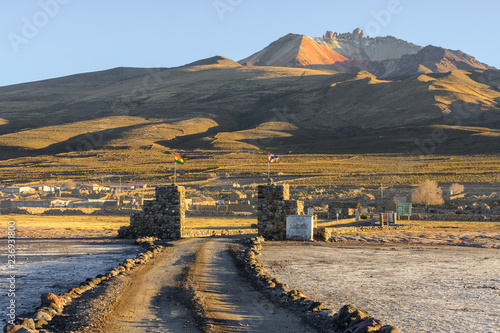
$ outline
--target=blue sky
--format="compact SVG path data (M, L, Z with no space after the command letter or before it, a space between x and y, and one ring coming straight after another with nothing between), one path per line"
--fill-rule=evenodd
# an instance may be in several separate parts
M3 0L0 4L0 86L124 66L133 67L174 67L219 54L237 61L258 51L280 37L290 32L320 37L328 30L341 33L353 31L358 26L372 37L391 35L424 46L430 44L463 51L490 65L500 68L500 45L498 41L500 2L489 0L464 1L434 0L322 0L297 1L293 0L174 0Z

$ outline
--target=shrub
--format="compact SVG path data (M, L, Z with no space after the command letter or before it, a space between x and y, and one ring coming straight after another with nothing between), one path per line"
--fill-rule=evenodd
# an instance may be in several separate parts
M426 210L429 205L440 205L444 203L442 196L442 190L438 186L437 182L427 180L422 183L418 185L419 186L412 191L412 203L425 205Z

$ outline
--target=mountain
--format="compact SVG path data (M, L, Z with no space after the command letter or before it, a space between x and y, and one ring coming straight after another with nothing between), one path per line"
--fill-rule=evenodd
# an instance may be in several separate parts
M310 67L316 65L331 65L337 62L347 61L346 57L316 42L311 38L307 36L294 34L289 34L272 43L261 51L254 54L238 62L245 65L286 67Z
M33 159L51 156L51 165L57 165L60 158L79 156L89 150L109 161L133 161L144 154L159 157L172 150L206 150L224 152L259 151L290 151L314 153L359 152L385 152L408 153L418 150L428 154L500 153L500 71L481 63L464 53L431 46L421 47L390 37L370 39L357 30L351 34L327 35L321 43L307 36L289 34L239 63L221 56L204 59L176 68L120 68L4 87L0 87L0 160L5 162L2 172L10 169L10 159L24 158L19 162L21 167L29 166ZM82 160L75 159L69 164L76 168Z
M460 51L455 51L433 46L422 47L390 36L373 38L367 37L359 28L350 33L339 34L329 31L321 38L311 38L307 36L290 34L281 38L261 51L239 62L246 65L296 67L305 67L331 70L349 73L355 73L361 71L367 71L383 79L391 79L416 75L426 72L441 73L449 72L456 69L467 70L495 69ZM326 49L335 52L329 54Z
M183 66L184 67L202 66L207 65L222 65L238 67L241 66L241 65L234 61L230 59L220 56L216 56L209 58L200 60Z
M407 152L415 149L418 142L432 140L434 128L441 128L449 139L435 149L448 153L469 150L477 153L483 151L494 152L500 149L497 143L500 124L500 70L457 71L447 73L428 73L396 80L381 80L369 72L341 73L328 70L262 66L242 66L225 59L213 58L198 62L193 66L165 69L132 69L122 68L0 88L0 141L1 159L29 156L55 155L92 149L113 152L155 147L163 149L202 149L230 151L270 149L316 152L357 151L378 151Z

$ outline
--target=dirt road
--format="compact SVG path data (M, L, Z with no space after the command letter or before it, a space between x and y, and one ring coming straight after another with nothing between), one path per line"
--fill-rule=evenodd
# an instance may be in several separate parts
M200 298L207 317L207 331L212 332L296 332L310 332L315 330L305 324L294 314L273 304L258 291L245 279L240 276L234 263L227 249L230 239L216 238L203 244L197 256L195 278L196 284L195 288Z
M103 328L103 332L115 333L130 332L199 332L191 313L183 304L183 295L179 292L178 285L181 281L183 272L192 261L197 250L204 241L203 239L185 239L175 242L170 252L150 270L143 275L136 278L116 306L111 317L107 322L107 326Z
M199 332L190 309L184 305L186 294L179 289L179 283L185 270L194 263L194 278L192 287L201 301L205 316L202 331L210 332L310 332L315 330L300 321L296 315L273 304L258 291L244 278L240 276L227 249L231 239L225 238L212 238L208 239L186 239L175 242L171 252L160 261L150 270L135 280L115 307L103 330L110 333L135 332Z

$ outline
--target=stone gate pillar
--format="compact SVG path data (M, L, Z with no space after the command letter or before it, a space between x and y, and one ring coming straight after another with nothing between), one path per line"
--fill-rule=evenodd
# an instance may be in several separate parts
M257 215L258 219L258 234L266 239L271 240L282 240L286 239L286 217L289 215L304 215L304 205L303 201L289 200L289 184L270 184L268 185L262 185L258 186L258 211Z
M119 229L119 237L123 238L156 237L163 239L177 239L182 238L185 234L185 228L184 224L186 207L185 202L185 187L174 185L156 187L155 195L155 200L143 202L143 212L131 214L130 221L130 226Z

